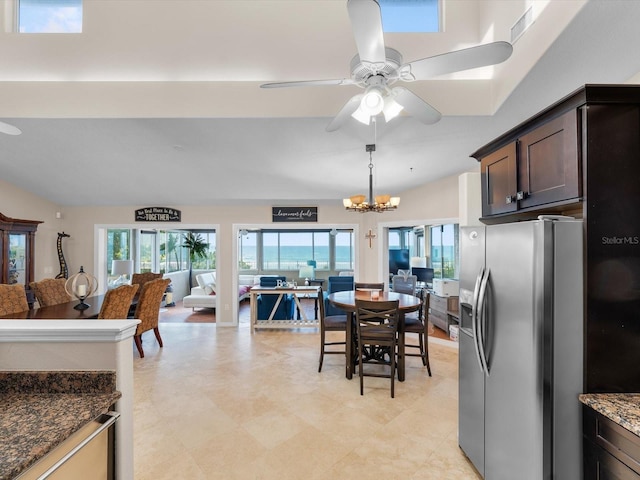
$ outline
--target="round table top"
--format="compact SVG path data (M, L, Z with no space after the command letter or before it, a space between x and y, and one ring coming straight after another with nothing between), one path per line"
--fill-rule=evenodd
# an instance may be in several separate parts
M357 291L351 290L349 291L342 291L333 293L328 296L329 302L335 306L343 309L347 311L355 311L355 299L367 300L371 300L371 291ZM379 293L378 301L399 300L399 310L403 312L409 312L417 310L423 302L419 298L412 295L394 292L383 291Z

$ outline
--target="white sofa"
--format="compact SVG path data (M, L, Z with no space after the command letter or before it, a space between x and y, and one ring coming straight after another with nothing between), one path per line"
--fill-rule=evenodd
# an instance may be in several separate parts
M191 288L191 293L183 298L183 307L190 307L195 310L195 308L216 308L216 271L196 275L196 281L198 285ZM263 276L276 276L274 275L239 275L238 288L238 302L248 298L251 287L260 285L260 278Z

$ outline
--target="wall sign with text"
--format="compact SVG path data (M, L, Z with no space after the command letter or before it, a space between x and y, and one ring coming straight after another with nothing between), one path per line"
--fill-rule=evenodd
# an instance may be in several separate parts
M288 223L295 222L318 222L317 211L317 207L272 207L272 222L284 222Z
M173 208L165 207L145 207L147 208L142 208L135 211L135 222L181 222L181 211Z

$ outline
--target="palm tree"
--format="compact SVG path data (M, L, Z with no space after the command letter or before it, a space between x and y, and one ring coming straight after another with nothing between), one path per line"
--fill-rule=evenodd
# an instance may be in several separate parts
M193 264L196 260L206 258L207 252L209 247L209 243L205 242L203 237L199 234L191 232L188 232L185 237L182 245L181 246L189 250L189 256L190 260L189 265L189 287L192 288L192 272Z

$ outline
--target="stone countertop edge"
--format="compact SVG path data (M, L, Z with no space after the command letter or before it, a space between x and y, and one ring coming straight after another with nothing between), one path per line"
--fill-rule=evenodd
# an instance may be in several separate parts
M105 371L63 371L59 372L0 372L0 480L12 479L24 472L75 432L107 411L121 397L121 393L115 390L115 372Z
M640 437L640 393L598 393L596 394L583 394L579 395L579 400L584 404L590 407L597 412L603 415L622 427Z

